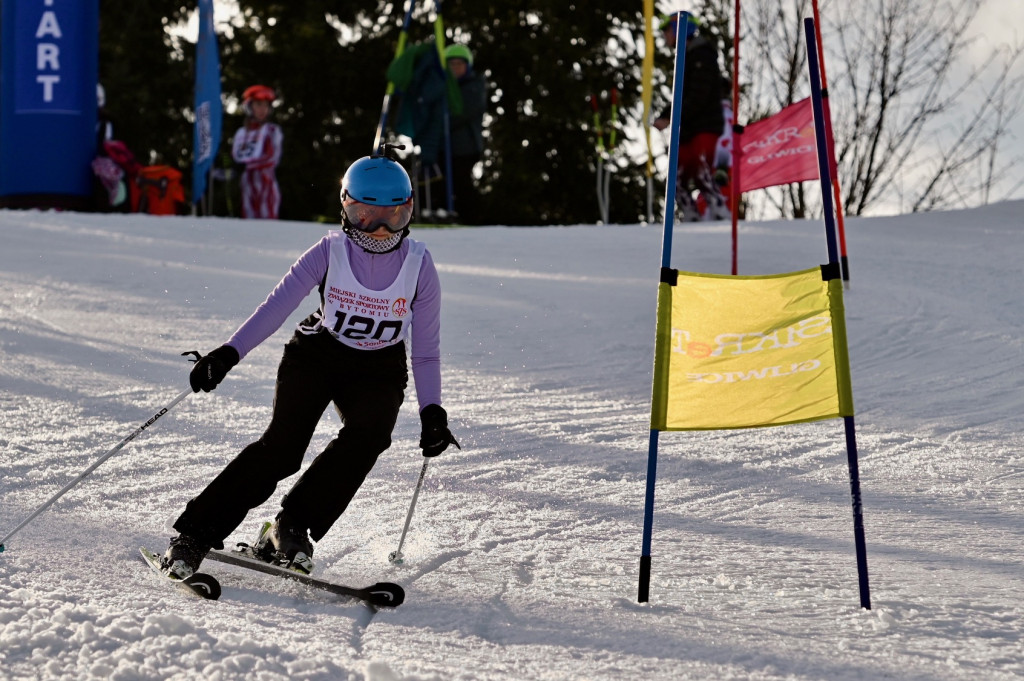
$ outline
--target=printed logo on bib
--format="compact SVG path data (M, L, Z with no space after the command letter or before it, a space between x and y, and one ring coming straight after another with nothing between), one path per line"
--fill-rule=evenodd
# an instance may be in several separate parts
M393 319L392 316L403 317L408 314L407 302L405 298L392 299L384 297L376 297L331 286L324 294L334 309L334 319L331 328L334 335L349 339L354 346L366 349L375 349L390 344L401 336L403 324L402 319Z

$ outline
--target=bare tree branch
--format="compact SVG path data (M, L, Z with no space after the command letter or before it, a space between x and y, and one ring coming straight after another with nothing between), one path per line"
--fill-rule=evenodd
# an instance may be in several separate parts
M821 0L822 30L839 175L845 213L856 214L894 207L915 211L981 204L1017 191L1024 182L1011 180L1008 171L1020 165L1022 158L1007 158L1005 142L1011 134L1011 125L1024 111L1024 77L1017 75L1024 60L1022 46L992 45L986 58L972 68L967 57L974 44L969 30L981 7L992 0ZM740 121L754 121L804 97L809 91L801 22L811 12L808 0L749 0L744 4L741 73L744 84ZM808 209L801 187L768 193L762 204L790 216Z

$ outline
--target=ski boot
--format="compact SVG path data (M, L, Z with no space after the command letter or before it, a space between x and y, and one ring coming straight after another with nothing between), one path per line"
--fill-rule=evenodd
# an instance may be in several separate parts
M265 561L284 566L305 574L310 574L314 567L312 559L313 549L307 530L293 523L287 514L281 512L273 523L265 523L258 540L253 548L255 556Z
M191 576L198 570L199 566L209 551L211 547L188 535L182 534L171 539L169 547L161 560L161 570L173 579L184 580Z

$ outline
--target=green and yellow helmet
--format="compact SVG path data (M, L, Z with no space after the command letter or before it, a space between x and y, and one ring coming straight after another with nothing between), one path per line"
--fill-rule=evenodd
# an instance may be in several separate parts
M659 29L663 32L670 29L675 31L677 20L677 15L676 13L662 15L660 18ZM698 18L691 14L686 27L685 37L690 39L697 31L701 21Z

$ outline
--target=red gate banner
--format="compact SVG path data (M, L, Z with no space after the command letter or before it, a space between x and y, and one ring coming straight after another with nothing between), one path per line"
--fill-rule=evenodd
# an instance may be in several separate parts
M739 175L741 192L784 184L819 179L812 105L809 97L791 105L771 117L746 126L740 138L739 155L740 170Z

